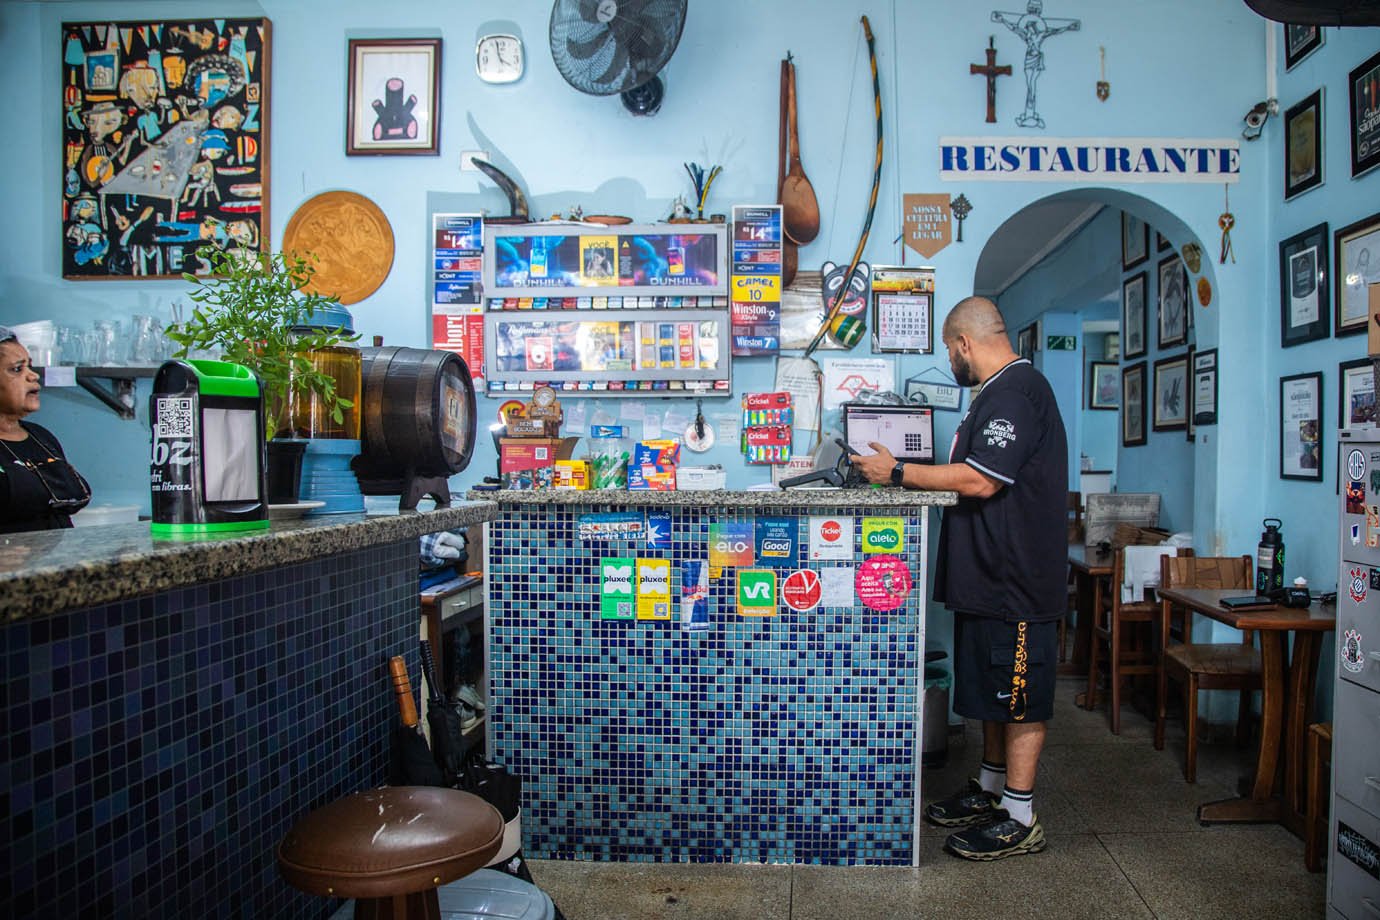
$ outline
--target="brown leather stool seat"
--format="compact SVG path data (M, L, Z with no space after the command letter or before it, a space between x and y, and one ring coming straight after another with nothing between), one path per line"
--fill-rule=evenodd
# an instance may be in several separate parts
M357 793L317 809L296 822L276 850L280 874L293 886L316 895L358 899L354 915L360 920L379 918L440 918L436 888L483 867L499 852L505 825L498 810L473 794L440 787L388 787Z

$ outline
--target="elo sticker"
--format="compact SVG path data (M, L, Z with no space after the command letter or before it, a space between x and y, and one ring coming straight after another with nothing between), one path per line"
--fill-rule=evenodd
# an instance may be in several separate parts
M901 607L910 593L913 583L910 569L902 559L889 556L878 556L868 557L857 569L855 586L858 596L867 608L878 611L890 611Z
M1364 669L1365 657L1362 647L1362 638L1359 632L1354 629L1349 629L1344 635L1339 650L1341 663L1346 670L1353 673L1359 673Z

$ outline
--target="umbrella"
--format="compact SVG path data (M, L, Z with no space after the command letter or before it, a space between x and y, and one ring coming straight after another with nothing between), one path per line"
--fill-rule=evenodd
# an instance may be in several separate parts
M399 707L402 723L393 731L389 780L391 785L417 785L444 786L448 785L432 754L422 733L405 660L399 655L390 659L389 668Z
M422 668L430 691L428 713L428 722L435 761L451 784L459 772L466 750L462 726L463 717L458 704L453 704L446 699L437 676L430 641L422 638L420 645Z

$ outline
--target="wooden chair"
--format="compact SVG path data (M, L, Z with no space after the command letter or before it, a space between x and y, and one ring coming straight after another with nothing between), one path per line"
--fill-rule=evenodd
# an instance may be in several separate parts
M1076 614L1077 598L1077 579L1071 566L1067 578L1067 607L1064 616L1058 621L1058 659L1061 663L1065 661L1067 656L1066 640L1069 621ZM1081 543L1084 536L1081 491L1068 491L1067 496L1067 539L1070 544Z
M1332 722L1310 724L1307 742L1307 792L1304 831L1305 847L1304 860L1306 869L1310 872L1318 872L1323 869L1329 831L1328 775L1330 771L1332 743Z
M1110 686L1110 720L1112 733L1120 734L1121 689L1125 678L1136 675L1153 675L1158 672L1153 643L1147 633L1160 614L1160 604L1154 600L1123 601L1121 588L1125 571L1125 548L1117 548L1114 553L1113 576L1100 609L1094 612L1092 627L1092 646L1089 652L1089 667L1087 698L1089 708L1095 708L1099 677L1101 642L1106 642L1106 660ZM1171 548L1164 548L1171 554L1177 551Z
M1168 679L1178 680L1184 688L1184 717L1187 742L1185 777L1190 784L1196 781L1198 691L1210 689L1238 690L1241 694L1237 726L1237 741L1243 744L1247 741L1252 691L1261 689L1261 657L1253 642L1253 634L1244 631L1242 643L1196 644L1192 642L1191 615L1185 613L1180 643L1172 643L1172 603L1161 600L1159 623L1161 650L1157 680L1155 748L1162 751L1164 743ZM1252 561L1250 557L1200 557L1190 555L1161 559L1161 587L1236 588L1250 590L1252 583Z

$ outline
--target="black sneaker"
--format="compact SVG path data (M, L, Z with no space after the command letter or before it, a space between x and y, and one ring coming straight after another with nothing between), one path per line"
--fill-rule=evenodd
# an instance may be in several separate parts
M924 818L934 824L945 827L967 827L1007 817L1007 811L998 808L1000 797L985 791L977 781L970 779L964 789L950 797L928 804L924 810Z
M1027 853L1037 853L1045 849L1046 843L1042 828L1037 819L1028 827L1009 817L979 827L967 829L950 835L944 847L955 855L969 860L990 861Z

